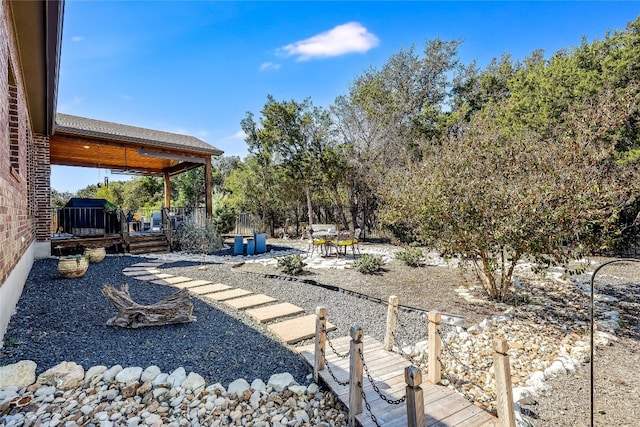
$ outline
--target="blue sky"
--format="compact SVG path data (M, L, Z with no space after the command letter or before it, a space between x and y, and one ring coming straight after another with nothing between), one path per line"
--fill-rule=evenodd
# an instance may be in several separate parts
M396 51L413 46L420 52L426 40L436 38L461 40L460 58L465 65L475 59L482 68L493 58L509 51L516 60L523 59L535 49L544 49L548 56L561 49L579 45L583 36L590 41L603 38L607 30L622 29L640 14L640 2L625 1L587 2L457 2L366 2L331 2L131 1L88 1L66 0L57 112L143 127L193 135L225 151L225 155L247 155L239 121L251 110L257 117L269 93L279 100L311 98L315 105L328 107L337 96L347 93L349 85L369 67L379 67ZM53 166L52 187L60 191L75 191L89 184L101 182L109 171ZM115 174L110 180L125 179Z

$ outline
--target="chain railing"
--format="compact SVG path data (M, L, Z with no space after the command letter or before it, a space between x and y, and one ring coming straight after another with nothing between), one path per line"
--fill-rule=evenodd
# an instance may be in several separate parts
M405 382L407 383L405 395L397 399L390 397L381 391L365 361L362 338L364 337L364 331L358 326L352 327L350 333L349 351L345 353L339 351L337 344L332 342L327 335L326 307L317 307L316 312L316 323L314 379L318 381L320 371L326 371L331 379L338 385L344 387L349 385L349 426L357 425L356 416L362 413L363 401L367 412L376 426L381 426L380 422L372 411L371 403L365 393L363 383L363 373L366 373L367 379L381 400L387 404L398 405L411 401L411 405L407 407L407 415L409 420L414 420L407 425L411 427L424 426L424 404L420 385L422 381L419 368L412 366L405 368ZM345 381L338 378L334 370L335 366L328 361L324 348L327 343L336 357L341 360L349 357L349 379ZM333 359L338 366L344 366L346 362L339 362ZM415 420L422 420L422 422L417 422Z
M327 370L333 379L337 384L341 386L345 386L349 385L349 380L345 381L340 381L336 376L333 371L332 372L331 366L326 359L326 356L324 350L325 349L321 350L322 357L324 361L324 364L327 369Z
M326 338L326 343L330 345L329 346L334 354L338 357L342 359L348 358L349 356L349 352L343 353L338 352L335 348L333 343L329 337L326 330L326 326L322 328L322 333L324 333Z
M409 366L405 368L406 394L400 398L390 397L381 391L366 362L362 339L365 335L361 327L351 327L349 349L348 353L341 353L338 345L327 338L326 309L320 306L316 310L316 325L314 379L318 381L320 371L326 370L333 381L341 387L349 386L349 426L357 425L356 416L363 412L363 402L369 416L376 426L380 425L381 420L372 412L371 395L368 399L364 389L364 374L381 401L391 405L406 404L408 427L423 426L425 417L423 396L421 387L423 371L427 374L429 381L434 384L440 383L443 378L459 393L475 405L484 405L497 400L496 409L499 415L500 425L504 427L513 427L513 399L508 351L508 346L505 340L497 339L493 342L493 360L479 367L475 367L463 361L449 341L454 334L442 330L442 318L439 312L428 312L428 356L419 366ZM488 394L483 388L466 379L456 379L447 367L452 360L466 371L487 371L493 367L496 385L496 396L480 397L472 395L465 389L466 385L479 388L484 394ZM335 359L332 366L327 359L325 348L327 342L337 359L345 359L349 357L349 380L339 380L334 370L336 366L346 369L346 363ZM409 333L397 318L395 312L388 319L385 347L393 347L396 325L400 324L402 332Z

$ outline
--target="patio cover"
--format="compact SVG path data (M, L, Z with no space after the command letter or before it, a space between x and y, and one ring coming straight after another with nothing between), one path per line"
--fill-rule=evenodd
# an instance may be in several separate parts
M165 206L170 208L169 193L169 177L205 165L207 214L211 216L211 157L222 155L222 151L195 137L120 124L58 113L55 120L54 133L50 138L50 161L52 165L60 165L109 169L113 171L140 175L163 176L165 180Z

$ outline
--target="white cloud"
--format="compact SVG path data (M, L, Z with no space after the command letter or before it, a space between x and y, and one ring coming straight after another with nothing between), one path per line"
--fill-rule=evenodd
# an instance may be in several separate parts
M73 36L71 39L72 42L79 42L84 40L84 37L82 36Z
M366 52L379 44L379 39L358 22L350 22L345 24L339 25L330 30L311 37L307 39L295 42L282 47L278 52L284 52L285 55L296 56L298 61L338 56L356 52L361 53Z
M234 134L226 137L224 139L225 141L236 140L244 140L247 136L244 131L240 130Z
M276 63L270 62L264 62L259 66L260 71L272 70L276 70L280 69L281 65Z
M126 101L130 101L134 99L133 96L127 95L120 95L120 97L121 99Z

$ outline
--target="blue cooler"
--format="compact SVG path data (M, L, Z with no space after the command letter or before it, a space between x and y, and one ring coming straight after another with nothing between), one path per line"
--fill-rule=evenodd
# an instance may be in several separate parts
M244 247L243 238L242 236L238 236L234 237L234 255L243 255L244 251Z
M254 234L255 246L255 252L256 254L265 253L266 251L266 234L264 233L256 233Z
M256 244L254 239L249 238L248 240L247 238L247 255L253 255L255 254Z

